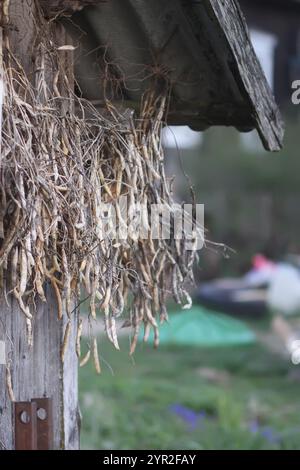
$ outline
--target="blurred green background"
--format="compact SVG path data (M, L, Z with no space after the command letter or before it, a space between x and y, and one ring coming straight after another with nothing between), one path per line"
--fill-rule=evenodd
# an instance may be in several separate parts
M103 336L101 351L103 374L97 377L91 363L80 370L80 399L83 416L81 446L85 449L299 449L300 421L300 404L299 399L300 375L295 373L295 367L284 358L275 355L262 345L249 346L236 348L208 349L161 347L156 351L149 345L140 345L133 360L128 356L129 342L124 339L121 343L122 353L115 351ZM251 324L262 331L264 326Z
M204 133L200 147L183 151L180 156L174 149L170 154L174 159L181 158L186 172L191 176L191 180L196 190L197 201L205 204L205 224L208 231L207 236L208 240L226 244L236 252L231 254L229 259L223 258L221 250L206 249L202 254L202 278L215 277L226 273L235 274L244 272L249 269L253 254L260 252L275 260L282 259L287 253L300 254L300 221L299 198L300 168L300 140L298 119L286 113L286 132L283 151L273 154L264 151L255 134L240 134L232 129L211 129ZM182 190L184 197L188 197L182 182Z
M300 368L292 364L284 345L270 329L271 317L266 315L258 319L244 318L245 323L257 334L257 342L250 346L205 349L201 348L161 346L156 351L149 345L140 344L133 359L129 357L129 337L124 336L121 342L121 353L114 350L102 333L99 344L103 372L97 377L91 363L80 370L80 398L82 415L82 449L300 449ZM261 253L278 262L290 254L300 256L300 157L299 107L291 105L292 81L300 78L299 3L294 0L240 0L248 21L253 42L277 101L285 114L286 130L284 149L276 154L266 153L254 133L242 135L234 129L213 128L200 135L185 133L185 145L176 130L171 128L171 145L167 145L167 170L170 175L176 174L176 190L181 199L188 202L189 198L186 181L182 174L182 168L189 174L197 196L197 202L205 205L205 222L208 240L226 245L234 251L207 244L207 248L201 251L196 275L198 286L204 281L227 276L238 277L249 270L254 253ZM299 330L300 324L297 317L289 321L293 331Z
M100 338L99 346L103 371L101 376L97 376L91 363L80 370L80 393L82 417L82 448L91 449L300 449L300 371L291 362L279 340L270 333L270 318L264 317L259 320L246 319L247 325L259 335L256 345L213 349L161 346L156 351L149 345L140 345L134 357L129 357L129 337L121 341L121 352L116 352L104 336ZM186 172L190 174L197 193L197 201L205 204L206 225L210 241L227 243L235 252L225 256L222 249L208 247L201 251L197 277L199 282L221 276L238 276L249 269L253 253L261 252L278 261L288 253L300 253L299 183L300 177L300 137L296 120L288 124L284 151L277 154L267 154L261 147L253 152L245 149L241 136L232 129L213 129L204 134L198 146L184 151L168 151L171 168L176 171L176 159L181 158ZM187 197L186 184L182 178L178 188L183 198Z

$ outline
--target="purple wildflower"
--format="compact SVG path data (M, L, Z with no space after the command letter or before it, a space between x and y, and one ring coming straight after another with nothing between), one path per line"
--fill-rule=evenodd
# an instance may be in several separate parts
M275 444L279 442L280 440L280 438L276 431L270 427L264 427L261 431L261 435L271 444Z
M276 431L272 428L268 426L262 427L260 427L259 422L255 419L249 423L249 431L253 434L260 434L267 442L271 444L275 444L279 442L280 441L280 437Z
M190 431L192 431L196 429L206 417L206 415L205 411L197 412L194 411L194 410L184 406L180 404L174 404L170 406L170 411L174 414L181 418L187 425Z
M255 434L259 432L259 424L257 420L256 419L252 420L249 424L249 429L252 434Z

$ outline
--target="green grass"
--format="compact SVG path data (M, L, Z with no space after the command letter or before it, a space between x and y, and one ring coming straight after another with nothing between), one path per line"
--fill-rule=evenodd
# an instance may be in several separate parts
M206 350L189 348L159 348L156 352L148 345L140 345L133 361L128 355L128 340L121 342L122 353L113 350L107 340L102 339L101 350L103 374L97 377L91 364L80 370L80 387L81 409L83 415L82 430L82 448L91 449L300 449L300 382L291 381L288 375L295 367L283 359L274 356L259 345L245 347ZM203 366L225 371L229 374L228 382L212 383L202 377L199 371ZM202 416L193 428L172 410L173 405L184 407L188 416L199 412Z

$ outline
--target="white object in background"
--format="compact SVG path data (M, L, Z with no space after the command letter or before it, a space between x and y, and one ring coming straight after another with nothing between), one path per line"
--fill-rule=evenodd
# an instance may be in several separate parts
M283 263L278 265L272 277L267 294L267 302L270 308L280 314L289 315L300 312L300 272L292 266Z
M257 287L263 284L269 284L272 280L272 279L276 272L276 268L270 265L265 267L261 269L253 269L245 275L243 279L246 283L252 287Z
M202 141L202 133L191 130L188 126L167 126L163 128L162 135L162 139L163 145L167 148L174 149L178 148L179 149L187 149L194 148L200 145Z
M5 365L6 363L5 345L5 342L4 341L0 341L0 365Z
M300 343L299 336L292 328L285 318L281 315L278 315L273 318L272 323L272 329L284 343L291 357L291 360L294 365L300 365Z
M273 91L274 85L274 75L275 49L278 43L277 36L266 32L253 29L250 32L250 36L253 47L263 69L264 73L271 88Z

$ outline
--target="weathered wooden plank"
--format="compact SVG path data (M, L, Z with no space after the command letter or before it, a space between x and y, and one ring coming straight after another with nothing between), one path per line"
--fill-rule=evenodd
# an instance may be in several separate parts
M8 395L6 384L6 367L8 364L11 357L11 340L10 335L11 331L10 326L10 311L3 298L0 307L0 340L5 342L6 356L6 364L1 364L0 367L0 449L13 449L13 435L12 431L13 427L12 420L12 404Z
M47 303L37 302L37 313L34 320L34 343L33 348L29 348L26 337L26 328L24 316L20 310L16 300L9 296L7 304L3 296L0 300L0 339L6 342L6 362L10 363L14 396L16 401L29 401L33 398L40 397L52 397L53 403L54 449L75 449L79 448L79 421L77 371L77 359L75 351L75 341L77 321L75 314L71 321L71 334L63 365L60 359L61 347L65 323L57 319L57 306L50 286L46 286L46 293ZM0 364L0 448L9 449L14 449L14 430L13 409L6 386L6 366Z
M61 403L63 407L62 416L62 434L61 438L62 442L62 448L70 450L75 450L79 448L80 432L80 412L78 402L78 359L76 355L75 349L77 326L77 315L74 314L71 320L71 329L68 346L65 354L61 372L62 376L62 388ZM64 323L66 327L66 319Z
M35 30L34 26L36 17L36 9L32 0L27 1L21 0L20 1L12 0L7 2L9 7L9 24L10 26L9 31L10 45L17 58L20 60L24 69L29 76L32 72L33 60L33 48L35 41Z
M284 131L283 122L271 91L263 72L262 68L256 56L251 43L243 14L236 0L203 0L206 6L217 20L229 46L233 56L232 73L236 75L238 80L243 88L246 97L250 102L257 127L259 133L266 149L273 151L280 150L283 141Z
M3 30L1 26L0 28L0 155L1 153L1 145L2 125L2 114L4 97L5 89L4 91L3 71Z
M32 349L28 346L24 314L20 310L17 300L12 295L4 296L4 287L0 287L0 341L5 341L6 351L6 365L0 364L0 448L7 449L14 449L14 422L12 402L8 393L6 375L6 366L10 366L13 392L15 401L29 401L33 398L51 397L53 401L53 415L54 449L79 449L79 424L77 371L78 363L75 351L75 338L77 322L76 312L70 320L71 328L70 340L66 350L64 364L61 360L61 350L65 326L68 320L66 314L62 321L58 320L56 300L51 287L48 283L44 288L47 302L37 301L33 324L34 341ZM13 50L29 75L34 83L36 56L36 51L35 47L36 35L34 24L37 19L34 0L10 0L10 23L13 27L10 31L10 42ZM66 37L62 28L58 24L56 37L57 45L62 45L66 43ZM45 71L45 76L49 78L49 87L51 88L54 71L50 69ZM70 70L69 77L71 84L72 72L65 61L65 74ZM6 290L11 289L6 284Z

